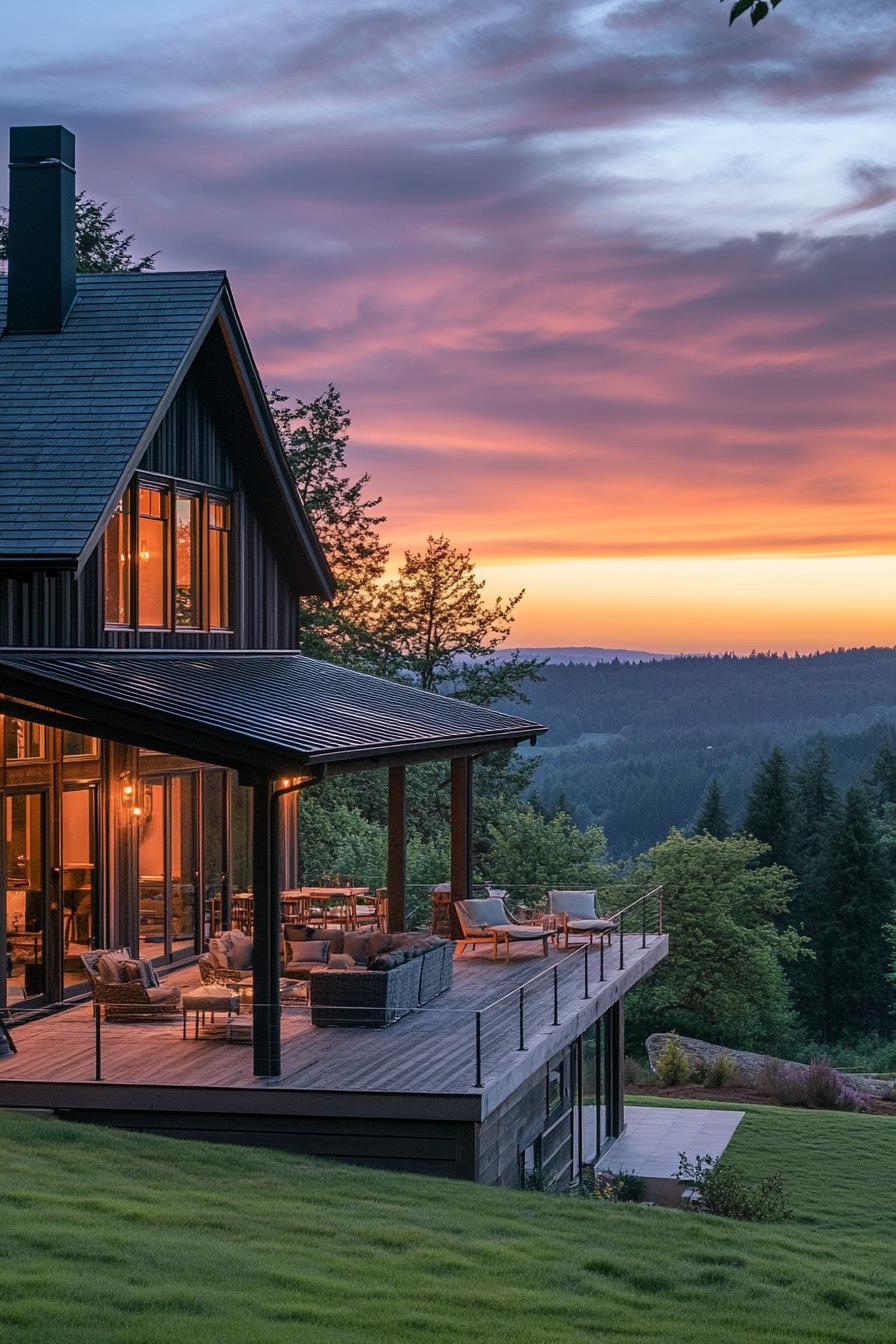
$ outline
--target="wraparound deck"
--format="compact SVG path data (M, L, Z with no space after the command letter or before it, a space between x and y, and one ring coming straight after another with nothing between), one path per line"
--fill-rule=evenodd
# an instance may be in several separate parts
M251 1048L213 1035L182 1039L180 1021L102 1025L102 1082L95 1081L95 1029L88 1003L13 1029L19 1054L0 1059L0 1105L38 1107L88 1114L92 1117L155 1112L228 1116L334 1116L482 1122L538 1069L602 1015L667 954L667 936L656 934L625 936L624 969L619 968L618 939L604 957L604 979L600 980L600 954L595 947L588 955L588 998L585 994L585 950L515 955L509 963L494 962L482 951L455 958L454 988L431 1004L385 1029L314 1028L307 1007L284 1006L282 1022L282 1073L274 1079L254 1076ZM182 985L197 983L195 967L171 971L171 978ZM481 1026L481 1087L476 1086L476 1012ZM524 1050L520 1050L520 989L522 988Z

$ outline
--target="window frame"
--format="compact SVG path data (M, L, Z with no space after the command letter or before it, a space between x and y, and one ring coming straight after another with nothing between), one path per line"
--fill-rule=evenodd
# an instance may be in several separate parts
M107 536L108 521L104 527L98 577L103 630L112 633L191 635L231 634L234 630L234 573L236 542L237 513L235 492L216 486L177 477L164 477L152 473L136 472L122 493L121 502L127 517L131 540L129 583L130 620L125 624L106 621L105 588ZM164 495L168 532L165 557L167 572L165 593L166 621L165 625L146 625L141 623L139 606L140 592L138 561L141 488L161 491ZM176 593L177 583L177 502L180 497L198 498L198 542L197 571L199 624L177 625ZM211 522L211 503L225 504L228 510L228 527L225 532L228 539L226 568L227 624L219 626L210 624L209 566Z

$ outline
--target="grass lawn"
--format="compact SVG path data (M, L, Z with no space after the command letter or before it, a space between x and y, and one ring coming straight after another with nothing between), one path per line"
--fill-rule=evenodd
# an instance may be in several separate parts
M754 1176L783 1169L796 1213L788 1223L759 1227L690 1214L487 1189L353 1168L260 1151L149 1138L0 1112L0 1338L4 1344L270 1344L274 1341L408 1341L515 1344L607 1341L730 1344L791 1341L893 1341L896 1330L896 1118L750 1108L730 1151Z

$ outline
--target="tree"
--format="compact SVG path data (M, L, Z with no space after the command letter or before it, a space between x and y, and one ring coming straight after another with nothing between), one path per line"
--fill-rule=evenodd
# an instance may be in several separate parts
M735 0L729 15L729 26L734 23L737 18L744 14L749 13L751 22L754 27L769 15L770 9L776 9L782 0ZM723 4L727 0L721 0Z
M643 856L639 868L651 885L663 884L670 951L649 982L632 992L627 1013L633 1033L674 1029L727 1045L778 1052L793 1031L794 1021L784 966L801 953L803 942L792 929L778 927L787 912L795 878L785 867L759 862L767 857L766 846L749 836L736 835L720 840L705 834L688 838L674 829L666 840Z
M875 844L873 820L869 799L863 790L853 787L847 792L844 813L832 833L830 851L830 906L824 957L828 986L826 1020L823 1025L826 1039L840 1039L889 1028L892 993L888 984L889 963L886 930L893 914L893 889L883 870Z
M606 843L603 831L597 826L580 831L568 815L562 812L548 818L529 803L504 817L504 824L493 820L489 827L489 871L482 876L507 889L515 900L527 903L535 898L542 899L548 888L593 888L608 887L616 871L605 863Z
M759 764L748 800L743 829L745 833L760 841L767 847L764 862L787 866L790 855L791 811L791 790L787 760L780 747L775 747L770 756Z
M796 774L793 795L791 845L792 865L799 881L792 903L792 914L796 929L808 939L813 955L792 963L789 972L797 1009L806 1027L813 1034L823 1032L828 1012L829 981L827 973L826 950L831 911L830 858L832 833L842 811L833 775L829 750L825 739L819 739Z
M894 734L890 729L880 747L869 776L869 784L879 809L896 804L896 748L894 748Z
M709 785L699 814L695 823L694 829L696 834L705 834L724 840L730 833L730 828L725 810L720 787L717 778L713 777Z
M80 273L142 273L154 269L156 252L136 259L131 252L134 236L125 234L123 229L116 228L117 210L104 202L97 202L79 191L75 200L75 228L76 270ZM8 210L0 207L0 261L8 257Z
M378 532L386 517L377 512L382 500L369 494L369 473L353 479L348 471L346 456L351 418L332 382L326 391L309 403L297 398L292 406L277 388L268 397L297 488L332 569L337 589L333 604L311 598L305 603L300 639L303 653L356 665L375 665L373 616L376 605L377 586L383 574L389 550Z
M483 595L484 581L477 578L470 551L454 548L446 536L428 537L425 548L418 552L406 551L397 578L382 588L379 607L379 632L391 672L409 677L425 691L438 691L447 686L452 693L481 704L492 704L499 700L526 700L522 684L538 676L542 660L521 658L515 653L504 661L495 655L511 630L514 612L524 594L488 603Z

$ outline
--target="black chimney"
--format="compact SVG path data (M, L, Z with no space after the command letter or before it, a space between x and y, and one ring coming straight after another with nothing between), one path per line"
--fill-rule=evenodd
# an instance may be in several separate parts
M7 329L11 332L60 332L75 299L75 136L62 126L11 127L10 132L10 168Z

